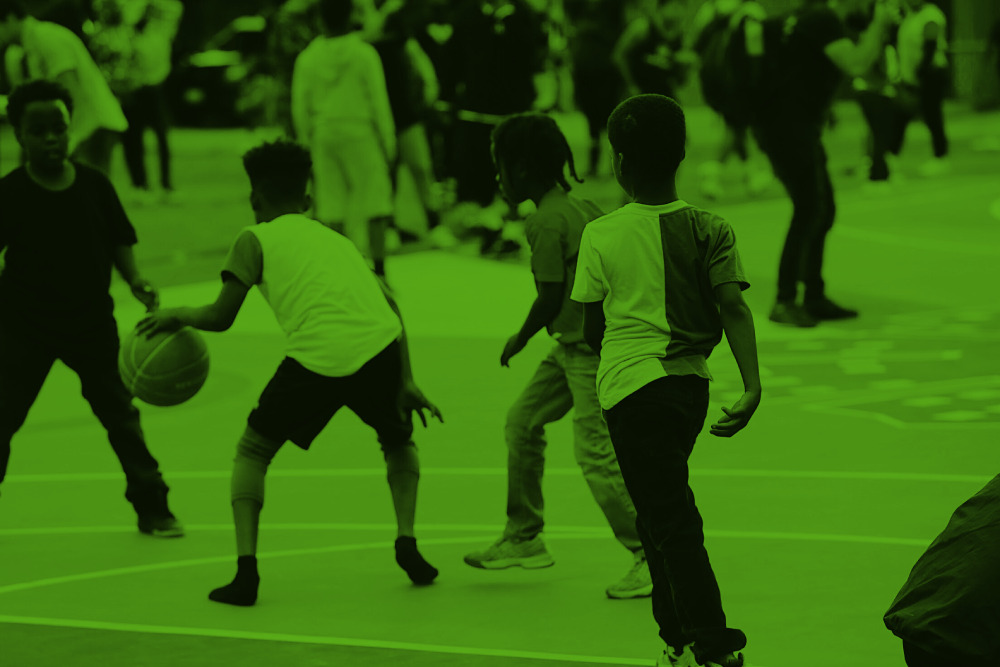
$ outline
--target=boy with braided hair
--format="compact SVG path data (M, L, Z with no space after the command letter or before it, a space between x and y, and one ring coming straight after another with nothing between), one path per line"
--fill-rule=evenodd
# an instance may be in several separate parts
M487 550L466 555L465 563L487 570L511 567L542 568L555 563L542 540L543 516L542 480L546 442L543 428L574 410L574 454L593 495L620 542L633 554L633 567L622 580L606 588L607 597L619 599L649 596L652 587L636 525L636 514L625 488L596 395L596 376L599 357L584 344L581 306L570 301L581 235L587 223L602 214L594 203L572 196L564 172L566 164L577 181L573 157L563 134L551 118L540 114L519 114L506 119L492 132L492 152L503 197L516 205L530 198L538 208L525 222L538 296L519 332L509 339L499 361L505 367L538 331L545 327L556 343L508 414L505 432L509 452L508 473L507 523L503 536Z

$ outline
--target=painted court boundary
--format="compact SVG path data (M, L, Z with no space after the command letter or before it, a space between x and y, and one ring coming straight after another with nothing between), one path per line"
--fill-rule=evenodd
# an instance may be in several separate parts
M504 657L592 664L651 666L652 659L641 659L575 655L474 647L466 647L364 639L237 631L171 626L115 623L66 619L12 616L0 615L0 623L30 625L144 633L271 641L323 645L410 651L493 657ZM752 667L765 667L756 663Z

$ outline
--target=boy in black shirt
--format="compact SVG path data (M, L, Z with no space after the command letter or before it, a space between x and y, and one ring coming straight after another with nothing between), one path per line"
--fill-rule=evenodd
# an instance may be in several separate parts
M138 240L110 181L97 170L68 159L68 131L73 105L69 92L57 82L37 80L17 88L9 98L8 115L28 162L0 179L0 202L4 203L0 223L0 251L7 250L6 261L0 280L0 483L5 476L12 436L20 429L56 358L62 361L80 377L84 397L108 433L109 439L127 477L126 497L138 512L140 532L162 537L183 535L182 527L168 509L166 497L168 489L144 440L137 411L117 369L119 338L109 291L112 265L117 268L136 296L149 310L157 308L157 292L137 271L131 246Z
M872 0L826 0L806 4L786 17L765 22L765 51L777 53L778 64L768 75L770 90L759 106L752 127L757 142L770 159L776 176L782 181L793 203L793 215L779 265L777 301L770 315L771 321L803 327L815 326L819 321L857 317L857 312L837 305L826 297L822 269L825 240L835 218L835 204L822 141L823 127L843 75L861 76L869 69L882 52L890 25L898 18L898 9L887 0L877 0L872 23L856 44L847 38L843 15L870 5ZM805 284L804 302L798 306L798 282Z

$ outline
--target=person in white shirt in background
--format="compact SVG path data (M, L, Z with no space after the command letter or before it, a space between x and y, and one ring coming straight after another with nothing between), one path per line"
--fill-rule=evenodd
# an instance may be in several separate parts
M908 10L899 26L896 49L898 54L901 83L906 92L916 99L918 104L914 112L919 114L931 133L934 154L934 158L923 165L921 172L926 176L936 176L951 170L947 158L948 144L944 126L943 102L948 86L948 68L946 31L947 21L941 9L933 3L925 0L904 0ZM901 147L906 128L913 115L902 118L901 125L897 129L897 146Z
M125 160L133 185L148 195L150 189L146 170L144 137L147 128L152 128L156 137L160 180L164 202L169 201L174 190L170 170L171 157L168 139L169 123L164 85L172 70L172 49L183 13L183 4L178 0L113 0L121 5L124 23L133 27L133 45L134 88L122 98L122 108L130 125L122 137Z
M396 135L381 62L375 49L363 40L361 33L353 30L354 3L350 0L320 0L319 8L324 35L314 39L294 62L291 93L291 111L296 140L310 148L313 161L313 192L316 218L336 231L344 231L372 260L376 274L385 278L385 236L394 214L389 165L395 161ZM365 220L368 230L367 243L348 225L349 217Z
M8 78L13 88L27 80L46 79L56 81L68 89L74 102L75 109L70 126L70 149L72 158L108 174L112 153L121 133L127 129L128 123L119 103L83 42L70 30L57 24L32 18L23 0L0 0L0 49L7 46L15 51L6 58ZM25 59L27 78L24 74L19 55Z

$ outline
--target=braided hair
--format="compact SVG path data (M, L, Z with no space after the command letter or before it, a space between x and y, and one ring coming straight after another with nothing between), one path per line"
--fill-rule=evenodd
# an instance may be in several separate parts
M585 182L577 176L572 152L564 135L551 117L540 113L524 113L511 116L503 120L491 133L497 163L503 161L513 173L523 173L528 184L545 187L554 182L570 192L571 187L565 176L565 168L568 162L570 174L579 183Z

